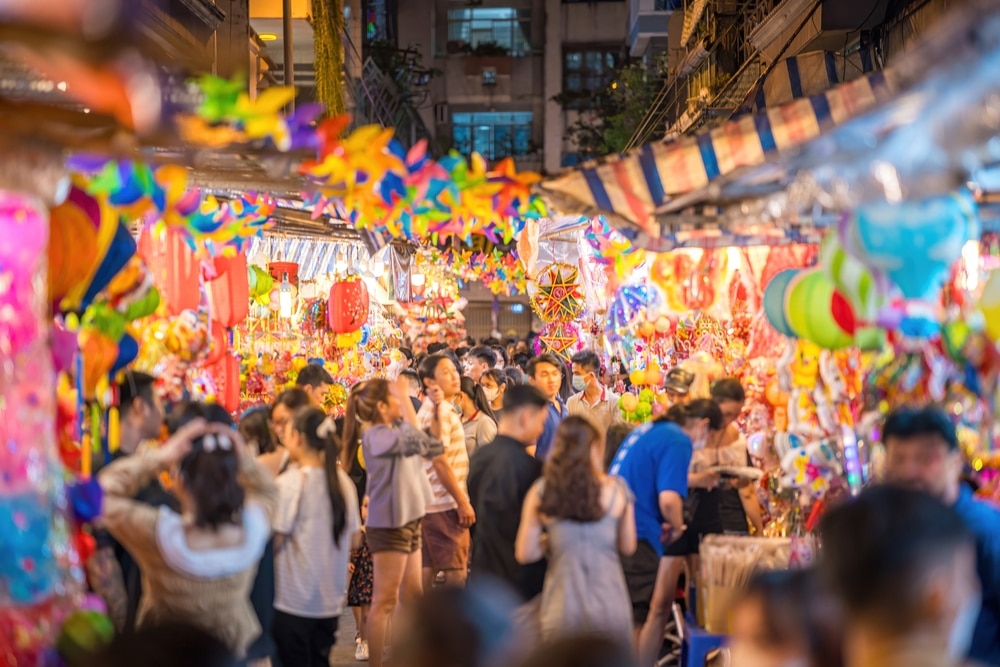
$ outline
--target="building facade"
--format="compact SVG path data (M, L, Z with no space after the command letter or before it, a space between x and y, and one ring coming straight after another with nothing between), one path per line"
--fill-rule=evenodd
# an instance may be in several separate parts
M520 169L553 173L572 160L573 147L564 141L566 130L595 94L607 88L624 57L629 4L627 0L426 0L398 4L397 27L399 47L417 50L423 60L435 73L428 85L428 95L419 110L439 151L454 149L466 155L476 150L492 161L513 156ZM568 91L575 95L576 102L568 106L553 99Z

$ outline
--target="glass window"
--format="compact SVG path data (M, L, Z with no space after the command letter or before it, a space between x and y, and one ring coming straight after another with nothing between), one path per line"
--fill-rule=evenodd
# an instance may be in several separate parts
M617 47L583 47L564 50L564 91L571 93L580 99L573 100L571 107L576 108L584 108L595 104L597 96L603 95L613 80L618 68L619 51Z
M531 42L530 10L496 7L475 7L463 9L453 9L448 11L448 39L452 42L459 42L470 50L485 45L495 45L506 50L513 56L528 55L531 51Z
M473 151L478 152L490 160L497 160L505 157L526 155L530 152L531 146L533 112L457 112L452 115L453 146L459 152L467 156Z

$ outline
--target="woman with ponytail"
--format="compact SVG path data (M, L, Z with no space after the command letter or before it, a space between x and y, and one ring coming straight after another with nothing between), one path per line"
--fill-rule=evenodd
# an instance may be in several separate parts
M274 523L276 576L275 613L273 632L280 663L287 666L328 667L330 651L335 641L338 620L344 608L352 543L360 534L359 502L354 484L338 463L340 454L334 420L317 408L307 407L297 411L280 436L295 465L278 477L279 503Z
M391 384L383 379L374 379L353 387L348 399L344 428L347 462L356 459L359 443L368 473L368 506L366 540L373 559L373 594L367 625L370 667L382 667L388 619L402 598L403 607L411 606L422 592L421 524L433 495L428 477L424 470L424 460L444 456L444 447L440 440L442 411L450 408L438 387L428 387L427 395L434 408L429 429L425 432L419 429L417 418L408 394L409 382L405 376Z

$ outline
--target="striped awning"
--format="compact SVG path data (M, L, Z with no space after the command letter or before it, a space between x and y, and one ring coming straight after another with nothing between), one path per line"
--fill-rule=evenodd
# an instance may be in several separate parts
M553 207L561 214L605 214L626 234L634 237L641 231L650 236L660 236L654 214L673 198L705 187L713 181L738 169L763 165L778 154L801 145L892 98L897 88L892 73L885 71L842 84L821 94L796 100L754 115L745 116L694 136L663 143L649 144L623 155L585 164L574 170L541 183L542 191L551 194Z

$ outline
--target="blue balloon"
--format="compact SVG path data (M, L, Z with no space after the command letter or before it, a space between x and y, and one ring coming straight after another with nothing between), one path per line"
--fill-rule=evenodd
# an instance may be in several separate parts
M773 328L784 336L792 338L797 337L788 322L785 313L785 304L787 289L794 278L801 272L797 269L787 269L776 274L766 286L763 297L763 305L766 317Z
M963 245L971 238L977 238L979 234L979 222L977 206L970 193L964 191L950 195L894 204L882 202L866 205L860 208L854 221L858 248L863 254L862 260L874 270L881 272L898 286L905 298L931 301L935 299L952 264L960 258Z
M361 336L360 343L362 346L367 344L369 340L371 333L371 325L366 324L361 327Z

